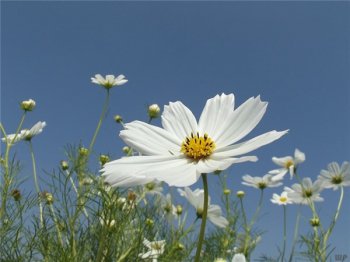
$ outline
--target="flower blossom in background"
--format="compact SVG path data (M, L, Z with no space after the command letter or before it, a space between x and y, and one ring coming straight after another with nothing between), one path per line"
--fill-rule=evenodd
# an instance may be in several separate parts
M297 184L297 183L292 185L291 188L287 187L283 188L287 193L288 198L294 203L299 204L303 204L307 205L311 202L319 202L324 200L321 196L320 198L320 193L323 189L321 181L317 180L313 183L311 179L307 177L302 180L301 184Z
M193 191L192 192L190 188L186 187L185 190L178 189L179 194L187 199L192 206L196 209L197 217L201 218L203 212L204 206L204 190L201 189L197 189ZM211 205L210 202L210 197L208 197L208 209L207 216L208 220L212 222L215 225L219 227L224 228L229 224L226 218L223 217L221 209L219 205Z
M39 134L44 130L42 129L46 126L46 122L43 122L39 121L30 129L25 129L20 132L22 139L29 141L35 136Z
M241 156L276 140L288 132L286 131L279 132L274 130L240 143L236 143L251 132L260 121L266 111L267 103L261 101L259 96L251 98L234 110L234 94L222 94L208 100L198 121L187 107L178 101L165 106L161 117L163 128L138 121L125 124L125 129L120 132L120 136L126 144L143 155L126 157L107 163L102 170L105 181L114 186L133 186L147 183L156 180L165 182L171 186L183 187L192 185L197 181L202 173L208 173L226 169L233 164L249 161L257 161L257 156Z
M246 258L245 258L244 254L240 253L239 254L235 254L232 260L232 262L246 262Z
M100 85L108 89L112 88L114 86L120 86L128 82L124 75L120 75L116 77L113 75L106 75L104 78L102 75L98 74L96 74L94 78L93 76L91 79L92 83L94 83L98 85Z
M19 132L19 135L18 133L16 137L16 134L10 134L5 137L1 138L2 142L4 142L8 144L13 144L23 139L22 135Z
M271 202L275 204L282 205L292 204L293 203L291 199L288 197L288 193L285 191L280 195L279 195L275 193L274 193L272 197Z
M269 174L274 175L272 179L273 180L275 181L283 179L283 178L289 171L291 179L293 177L299 164L304 162L305 160L305 154L299 150L295 148L294 157L290 156L280 157L282 158L273 157L272 160L275 164L281 166L281 168L269 171Z
M272 175L268 174L267 174L262 177L253 177L249 175L245 175L242 177L243 181L242 184L248 186L263 190L264 189L267 187L277 187L282 185L283 183L279 181L272 180Z
M344 186L350 186L350 163L346 161L344 161L340 167L338 163L334 162L331 163L327 165L328 170L321 170L321 172L319 176L318 175L318 179L322 184L323 188L331 188L336 191L339 187Z
M139 254L139 258L140 257L143 259L152 259L152 262L157 262L158 257L162 254L164 253L165 241L166 240L156 241L150 241L145 238L144 237L143 243L148 249L148 251L144 253Z

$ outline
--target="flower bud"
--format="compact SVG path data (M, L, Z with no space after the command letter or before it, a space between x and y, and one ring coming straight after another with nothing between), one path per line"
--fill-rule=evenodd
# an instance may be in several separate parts
M67 161L63 160L60 162L60 163L62 170L66 170L69 169L69 166Z
M245 196L245 192L243 191L237 191L236 196L240 198L243 198Z
M230 189L224 189L223 191L224 195L230 195L231 191Z
M22 101L20 105L22 110L27 111L31 111L35 108L36 104L36 102L34 100L30 99L28 100Z
M102 166L108 162L110 161L110 159L108 155L100 155L100 160L99 158L101 165Z
M82 156L87 156L89 152L89 150L87 148L81 147L79 149L79 155Z
M160 106L159 108L158 104L153 104L149 106L148 110L148 114L150 118L157 118L159 116L160 110Z
M177 205L176 208L176 213L177 215L181 215L183 211L183 209L181 205Z
M42 198L47 201L45 202L49 205L51 205L53 203L54 199L52 194L48 192L44 191L43 193L42 191Z
M154 221L151 219L147 218L145 222L146 225L152 227L154 225Z
M127 155L128 153L129 155L130 149L128 146L124 146L122 149L122 151Z
M114 119L117 123L122 123L123 121L122 117L120 115L116 115L115 114Z
M175 247L176 247L177 250L184 250L185 248L185 246L181 243L177 243Z
M313 218L309 220L310 224L312 227L316 227L320 226L320 220L317 216L316 218Z
M14 189L11 193L11 194L15 201L19 201L21 198L21 194L19 189Z

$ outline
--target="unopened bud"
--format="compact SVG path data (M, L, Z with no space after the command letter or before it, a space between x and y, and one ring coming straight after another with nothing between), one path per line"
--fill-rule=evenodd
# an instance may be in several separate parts
M79 155L82 156L87 156L89 152L89 150L87 148L81 147L79 149Z
M36 102L34 100L30 99L28 100L22 101L20 105L21 106L21 110L22 109L25 111L31 111L35 108L36 104Z
M315 217L317 218L313 218L309 220L310 224L312 227L316 227L320 226L320 222L319 218Z
M231 190L229 189L224 189L223 191L224 195L229 195L231 192Z
M181 205L177 205L176 208L176 213L177 215L181 215L183 211L183 209Z
M240 198L243 198L245 196L245 192L243 191L237 191L236 196Z
M152 226L154 225L154 221L151 219L147 218L145 222L146 225L151 227Z
M45 201L46 199L46 203L49 205L51 205L53 203L54 199L52 194L45 191L43 193L42 191L42 196Z
M123 121L122 117L120 115L116 115L115 114L114 119L117 123L122 123Z
M148 110L148 114L150 118L157 118L159 115L160 111L160 107L156 104L153 104L149 106Z
M108 155L100 155L100 160L99 158L101 165L102 166L108 162L110 161L110 159Z
M21 194L19 189L14 189L11 193L11 194L15 201L19 201L21 198Z
M69 169L69 166L67 161L62 160L60 163L62 170L65 170Z
M122 150L125 154L129 154L130 150L130 149L128 146L124 146L122 149Z

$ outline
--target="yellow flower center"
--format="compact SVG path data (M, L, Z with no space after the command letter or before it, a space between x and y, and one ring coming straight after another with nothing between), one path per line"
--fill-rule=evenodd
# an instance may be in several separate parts
M186 156L195 160L197 160L208 157L212 154L216 147L216 146L213 140L205 133L204 136L200 136L198 131L197 134L193 134L193 133L185 139L181 146L181 152L185 154Z
M292 160L288 160L285 164L285 168L289 169L290 167L294 165L293 161Z
M287 197L280 197L280 202L285 203L287 201Z
M158 251L162 249L162 245L160 243L156 242L155 243L151 243L151 247L153 250L157 250Z

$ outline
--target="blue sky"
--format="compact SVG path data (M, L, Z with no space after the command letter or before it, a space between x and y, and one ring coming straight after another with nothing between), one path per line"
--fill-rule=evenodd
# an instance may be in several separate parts
M122 141L118 137L120 127L113 122L113 116L120 113L127 122L137 119L147 121L146 110L148 104L155 103L162 105L179 100L188 106L198 118L207 99L221 93L235 93L237 106L250 97L260 95L269 105L266 115L249 138L267 131L290 129L289 134L276 142L256 151L259 161L253 164L243 164L232 167L229 171L231 190L246 189L248 209L255 208L259 192L240 186L242 174L260 176L275 167L270 157L291 155L296 147L306 153L307 160L300 168L300 175L315 178L330 161L342 162L349 159L350 67L350 2L82 2L1 2L1 120L9 133L14 132L20 117L19 102L31 98L37 102L37 108L28 117L24 126L28 127L40 120L47 121L47 126L42 135L33 141L40 170L52 170L64 156L64 145L81 143L88 146L101 111L105 91L90 82L90 77L97 73L106 74L125 74L129 81L125 86L112 89L111 105L95 148L96 156L100 153L110 153L114 159L121 156ZM275 245L282 244L282 209L271 204L268 200L274 191L267 189L260 227L267 230L262 243L255 254L255 258L262 252L275 254ZM350 254L349 220L350 208L346 189L343 209L331 241L337 248L336 252ZM321 216L329 220L336 205L339 191L323 193L326 201L320 206ZM30 169L29 157L26 145L17 145L15 151ZM210 190L215 194L217 178L210 177ZM306 226L301 228L306 230L310 213L304 211L302 220ZM295 223L295 210L293 206L290 211L290 222ZM286 178L285 182L288 186L293 182ZM292 234L292 224L287 233ZM200 181L193 188L202 186ZM275 190L280 193L282 188Z

